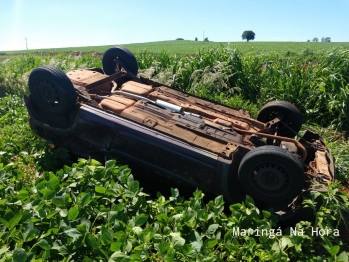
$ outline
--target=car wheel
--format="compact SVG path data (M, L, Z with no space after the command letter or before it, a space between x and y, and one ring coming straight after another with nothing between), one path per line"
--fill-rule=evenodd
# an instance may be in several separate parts
M77 96L73 84L65 73L57 68L48 65L46 66L42 66L35 69L30 73L28 81L29 88L31 96L34 101L43 111L54 114L59 115L66 113L73 108L76 103Z
M266 145L254 149L248 152L243 158L239 166L238 173L238 177L241 185L248 194L258 201L268 204L288 204L297 196L301 193L305 180L303 166L300 160L290 152L282 148L276 146Z
M108 49L104 54L102 60L102 64L105 74L110 75L114 74L117 68L123 68L128 72L137 75L138 70L138 66L137 61L134 55L127 49L123 47L115 47Z
M257 116L257 120L261 122L266 123L274 119L280 114L285 115L278 127L278 135L286 137L294 137L300 130L302 126L303 121L303 117L301 112L299 111L297 107L290 103L285 101L274 101L266 104L262 107ZM285 125L287 125L293 130L291 130Z

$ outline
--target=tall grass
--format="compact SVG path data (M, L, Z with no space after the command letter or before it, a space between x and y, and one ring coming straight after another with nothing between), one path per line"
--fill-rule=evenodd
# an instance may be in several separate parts
M278 54L271 54L245 55L235 49L221 47L191 56L178 57L168 54L162 53L160 60L148 53L140 53L139 55L146 66L152 64L153 70L148 69L140 72L152 78L201 96L213 98L222 93L225 99L238 96L242 99L260 106L270 101L278 99L288 101L295 104L305 115L308 121L340 130L349 129L349 119L348 115L349 103L349 49L338 49L325 53L313 53L305 50L298 55L290 57Z
M27 85L28 76L33 69L42 65L52 65L66 72L72 70L80 68L86 68L97 67L101 68L101 58L93 56L93 53L89 53L82 56L76 56L73 54L68 55L60 54L52 56L42 55L32 55L32 54L8 57L0 60L0 97L6 96L8 94L22 95L28 92Z

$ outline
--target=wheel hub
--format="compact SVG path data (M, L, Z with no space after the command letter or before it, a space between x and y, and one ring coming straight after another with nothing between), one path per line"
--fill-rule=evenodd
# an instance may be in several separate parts
M264 191L269 192L279 192L285 189L286 186L288 182L287 175L284 169L281 167L275 164L262 164L257 166L254 172L254 182L256 186Z
M51 104L57 100L57 91L54 85L51 83L45 80L43 80L39 83L38 90L40 95L44 102Z
M276 125L280 131L282 129L287 129L287 125L288 126L292 125L292 122L286 116L279 112L273 111L269 114L268 121L271 121L277 118L278 117L280 118L279 122Z

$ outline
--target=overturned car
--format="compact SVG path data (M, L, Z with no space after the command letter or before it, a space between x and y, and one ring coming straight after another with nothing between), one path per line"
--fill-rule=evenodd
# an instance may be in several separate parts
M30 93L25 102L30 118L31 128L37 135L53 142L56 146L65 147L78 157L91 157L103 161L109 158L115 158L130 165L137 178L143 184L160 190L166 186L181 188L200 189L210 196L223 195L227 203L239 201L248 193L259 203L277 208L281 215L296 209L302 194L329 184L334 178L334 170L333 159L328 149L319 135L308 130L296 140L302 125L302 114L295 106L285 101L276 101L268 103L261 108L256 119L251 118L247 111L233 108L201 98L142 77L137 77L138 68L136 59L130 51L120 46L105 51L102 62L103 69L81 69L65 73L52 66L41 66L31 72L28 82Z

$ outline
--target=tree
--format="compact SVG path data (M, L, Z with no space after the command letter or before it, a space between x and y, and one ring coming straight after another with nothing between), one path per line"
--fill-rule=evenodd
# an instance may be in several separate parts
M209 42L208 38L207 36L204 40L204 42Z
M314 37L312 41L314 42L318 42L318 38L316 37Z
M255 33L254 32L250 30L247 30L243 32L242 36L242 40L245 40L246 39L248 43L250 40L254 40L255 36Z
M195 37L195 41L198 41L198 39L199 38Z
M331 38L329 37L322 37L321 42L331 42Z

